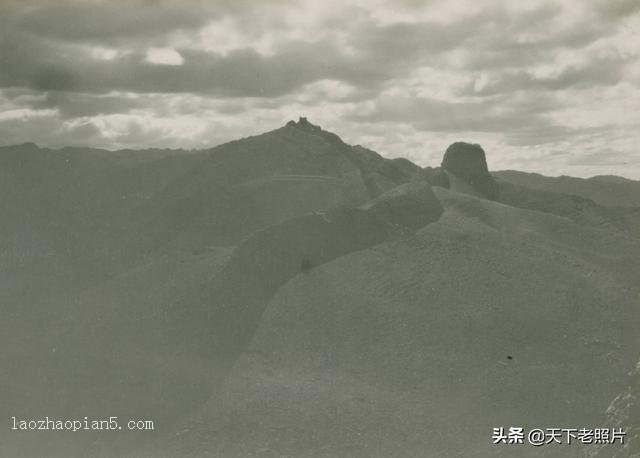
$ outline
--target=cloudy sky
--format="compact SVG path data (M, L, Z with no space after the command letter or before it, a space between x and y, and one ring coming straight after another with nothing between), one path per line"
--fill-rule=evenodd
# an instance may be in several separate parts
M389 157L403 156L423 165L438 165L446 145L459 139L483 144L492 170L512 168L554 175L587 176L612 173L640 180L640 0L469 1L457 0L330 0L104 1L0 1L0 145L32 141L44 146L86 145L111 149L152 147L201 148L273 129L301 115L341 136L346 142L365 145Z

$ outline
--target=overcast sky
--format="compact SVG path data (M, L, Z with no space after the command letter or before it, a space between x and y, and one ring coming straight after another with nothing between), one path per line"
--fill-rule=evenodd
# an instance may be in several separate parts
M438 165L447 144L459 140L481 143L493 170L511 168L553 175L587 176L612 173L640 180L640 0L475 1L364 0L256 1L4 1L0 5L0 145L33 141L43 146L85 145L112 149L153 147L200 148L273 129L301 115L342 137L346 142L365 145L389 157L404 156L422 165Z

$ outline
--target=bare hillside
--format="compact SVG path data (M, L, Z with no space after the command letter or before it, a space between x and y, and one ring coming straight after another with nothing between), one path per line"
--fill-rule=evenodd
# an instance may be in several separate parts
M1 456L100 457L332 457L513 456L513 449L491 446L491 428L509 425L562 427L611 423L612 412L634 412L634 405L608 407L617 396L635 389L627 375L639 360L640 230L637 208L607 205L614 191L594 197L578 188L548 189L509 173L490 174L490 154L477 145L459 142L446 149L440 167L423 169L405 159L390 160L365 147L347 145L337 136L301 118L273 131L203 150L108 151L77 148L48 151L31 144L1 148L0 261L2 404L21 417L142 416L156 420L156 430L107 435L103 431L36 435L25 432L0 433ZM618 202L635 202L633 185L610 177L594 180L595 186L614 186ZM519 448L520 456L564 456L555 448Z

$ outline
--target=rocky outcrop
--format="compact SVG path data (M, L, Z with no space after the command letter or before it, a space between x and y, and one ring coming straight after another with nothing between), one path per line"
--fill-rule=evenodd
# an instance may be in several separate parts
M486 160L485 153L480 145L461 142L457 142L450 145L446 151L442 163L442 167L448 174L452 174L468 185L482 197L492 200L497 200L499 194L497 184L493 178L489 173Z

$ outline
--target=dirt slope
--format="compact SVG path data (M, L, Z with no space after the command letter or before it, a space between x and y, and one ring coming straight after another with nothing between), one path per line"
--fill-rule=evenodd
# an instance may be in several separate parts
M386 196L384 191L410 180L409 166L384 159L375 153L344 144L338 137L302 120L269 133L196 153L83 150L43 150L32 144L0 151L3 168L0 245L0 295L2 311L2 403L19 415L102 415L106 412L124 417L143 413L155 419L164 433L171 423L206 401L229 363L243 349L262 310L277 288L291 277L341 255L379 243L404 223L408 211L413 223L421 221L418 210L427 209L426 220L437 219L442 209L426 184L411 185L409 192ZM70 441L66 435L31 438L27 449L21 434L1 438L0 455L37 454L46 449L49 456L97 456L127 449L131 442L154 440L148 433L116 439L90 433ZM234 305L245 305L254 312L237 313ZM355 208L378 195L372 207ZM248 277L254 279L254 290L245 288ZM394 200L400 201L399 211L394 211ZM287 257L277 250L287 246Z
M580 425L604 421L607 405L630 384L625 376L638 358L638 287L640 280L637 208L614 209L593 201L498 180L500 203L484 199L496 197L483 152L470 171L458 159L439 169L423 170L406 160L389 160L366 148L349 145L303 118L277 130L198 152L162 151L43 150L31 145L0 149L0 305L1 309L0 402L19 416L149 416L157 421L156 433L59 435L0 434L0 456L192 456L244 457L249 456L513 456L513 449L490 448L491 427L513 425ZM626 186L627 182L604 177L600 182Z
M160 442L165 455L155 448L148 456L208 456L231 457L258 456L322 457L349 456L513 456L514 449L491 447L490 435L492 426L575 425L600 423L610 398L624 387L626 373L638 355L638 263L640 246L613 233L579 226L565 218L523 210L443 190L435 190L447 210L440 219L411 236L342 257L289 280L269 303L247 352L238 360L222 391L190 419L180 424L179 433ZM540 449L518 449L519 456L544 456ZM545 456L563 456L560 450L547 447Z

